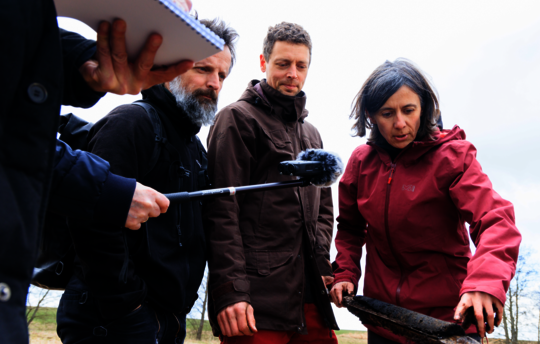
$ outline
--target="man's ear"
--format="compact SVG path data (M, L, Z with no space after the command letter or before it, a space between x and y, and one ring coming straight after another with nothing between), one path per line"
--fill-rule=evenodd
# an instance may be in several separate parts
M265 73L266 71L266 62L263 54L261 54L260 57L260 67L262 72Z

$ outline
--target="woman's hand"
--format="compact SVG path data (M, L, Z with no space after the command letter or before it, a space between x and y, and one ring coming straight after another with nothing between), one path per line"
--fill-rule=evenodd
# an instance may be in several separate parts
M457 321L464 320L465 313L470 307L474 307L474 315L477 321L477 331L481 338L485 337L485 324L487 321L490 335L494 330L494 325L497 326L500 324L503 307L502 303L495 297L489 294L482 292L468 292L463 294L455 312L454 319ZM484 309L487 315L487 319L484 319ZM495 311L497 311L497 315L495 319L494 315ZM494 304L496 306L496 310L492 309Z
M333 286L331 291L330 292L331 299L334 304L338 307L343 308L342 301L343 292L349 293L347 294L352 295L354 291L354 284L349 282L339 282Z

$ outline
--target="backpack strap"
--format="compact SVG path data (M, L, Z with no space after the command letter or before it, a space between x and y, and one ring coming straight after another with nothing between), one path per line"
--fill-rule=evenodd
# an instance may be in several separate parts
M146 112L149 116L152 124L155 137L154 139L156 144L151 157L150 161L148 173L153 170L158 161L161 149L162 144L166 144L167 140L165 132L163 129L161 121L158 114L154 107L150 104L141 100L137 100L131 104L142 107Z

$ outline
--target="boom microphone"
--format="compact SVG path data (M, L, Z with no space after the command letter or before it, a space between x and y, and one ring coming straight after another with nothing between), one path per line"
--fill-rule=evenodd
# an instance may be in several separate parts
M278 168L281 174L285 174L294 175L300 178L305 178L309 180L311 184L320 187L330 187L339 177L343 172L343 164L339 156L330 152L320 149L308 149L299 154L296 160L292 161L287 161L281 162Z
M232 196L238 193L242 193L278 189L293 187L298 186L302 187L312 185L319 187L328 187L336 181L343 172L343 164L339 156L321 149L309 149L300 153L296 160L281 162L278 168L281 174L285 174L297 176L299 180L292 180L280 182L236 187L231 187L191 192L182 192L164 195L171 201L179 203L193 200L219 197L224 196Z

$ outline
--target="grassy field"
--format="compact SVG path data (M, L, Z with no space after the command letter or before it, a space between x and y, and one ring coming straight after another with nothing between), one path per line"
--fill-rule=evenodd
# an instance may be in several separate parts
M30 325L30 344L62 344L56 334L56 308L40 308L33 321ZM219 343L219 338L213 337L209 322L205 321L203 329L202 340L197 342L196 338L196 333L200 320L192 319L187 319L187 336L185 342L187 344L212 344ZM336 332L337 337L340 344L367 344L367 333L363 331L341 330ZM505 340L492 338L488 341L492 344L505 344ZM519 344L537 344L538 342L519 341Z
M30 344L62 344L56 334L56 308L40 308L30 326ZM196 331L199 324L199 320L191 319L187 319L187 336L185 342L187 344L210 344L219 343L219 339L213 336L208 321L205 321L201 342L196 340ZM367 333L358 331L341 330L336 332L340 344L367 344Z

